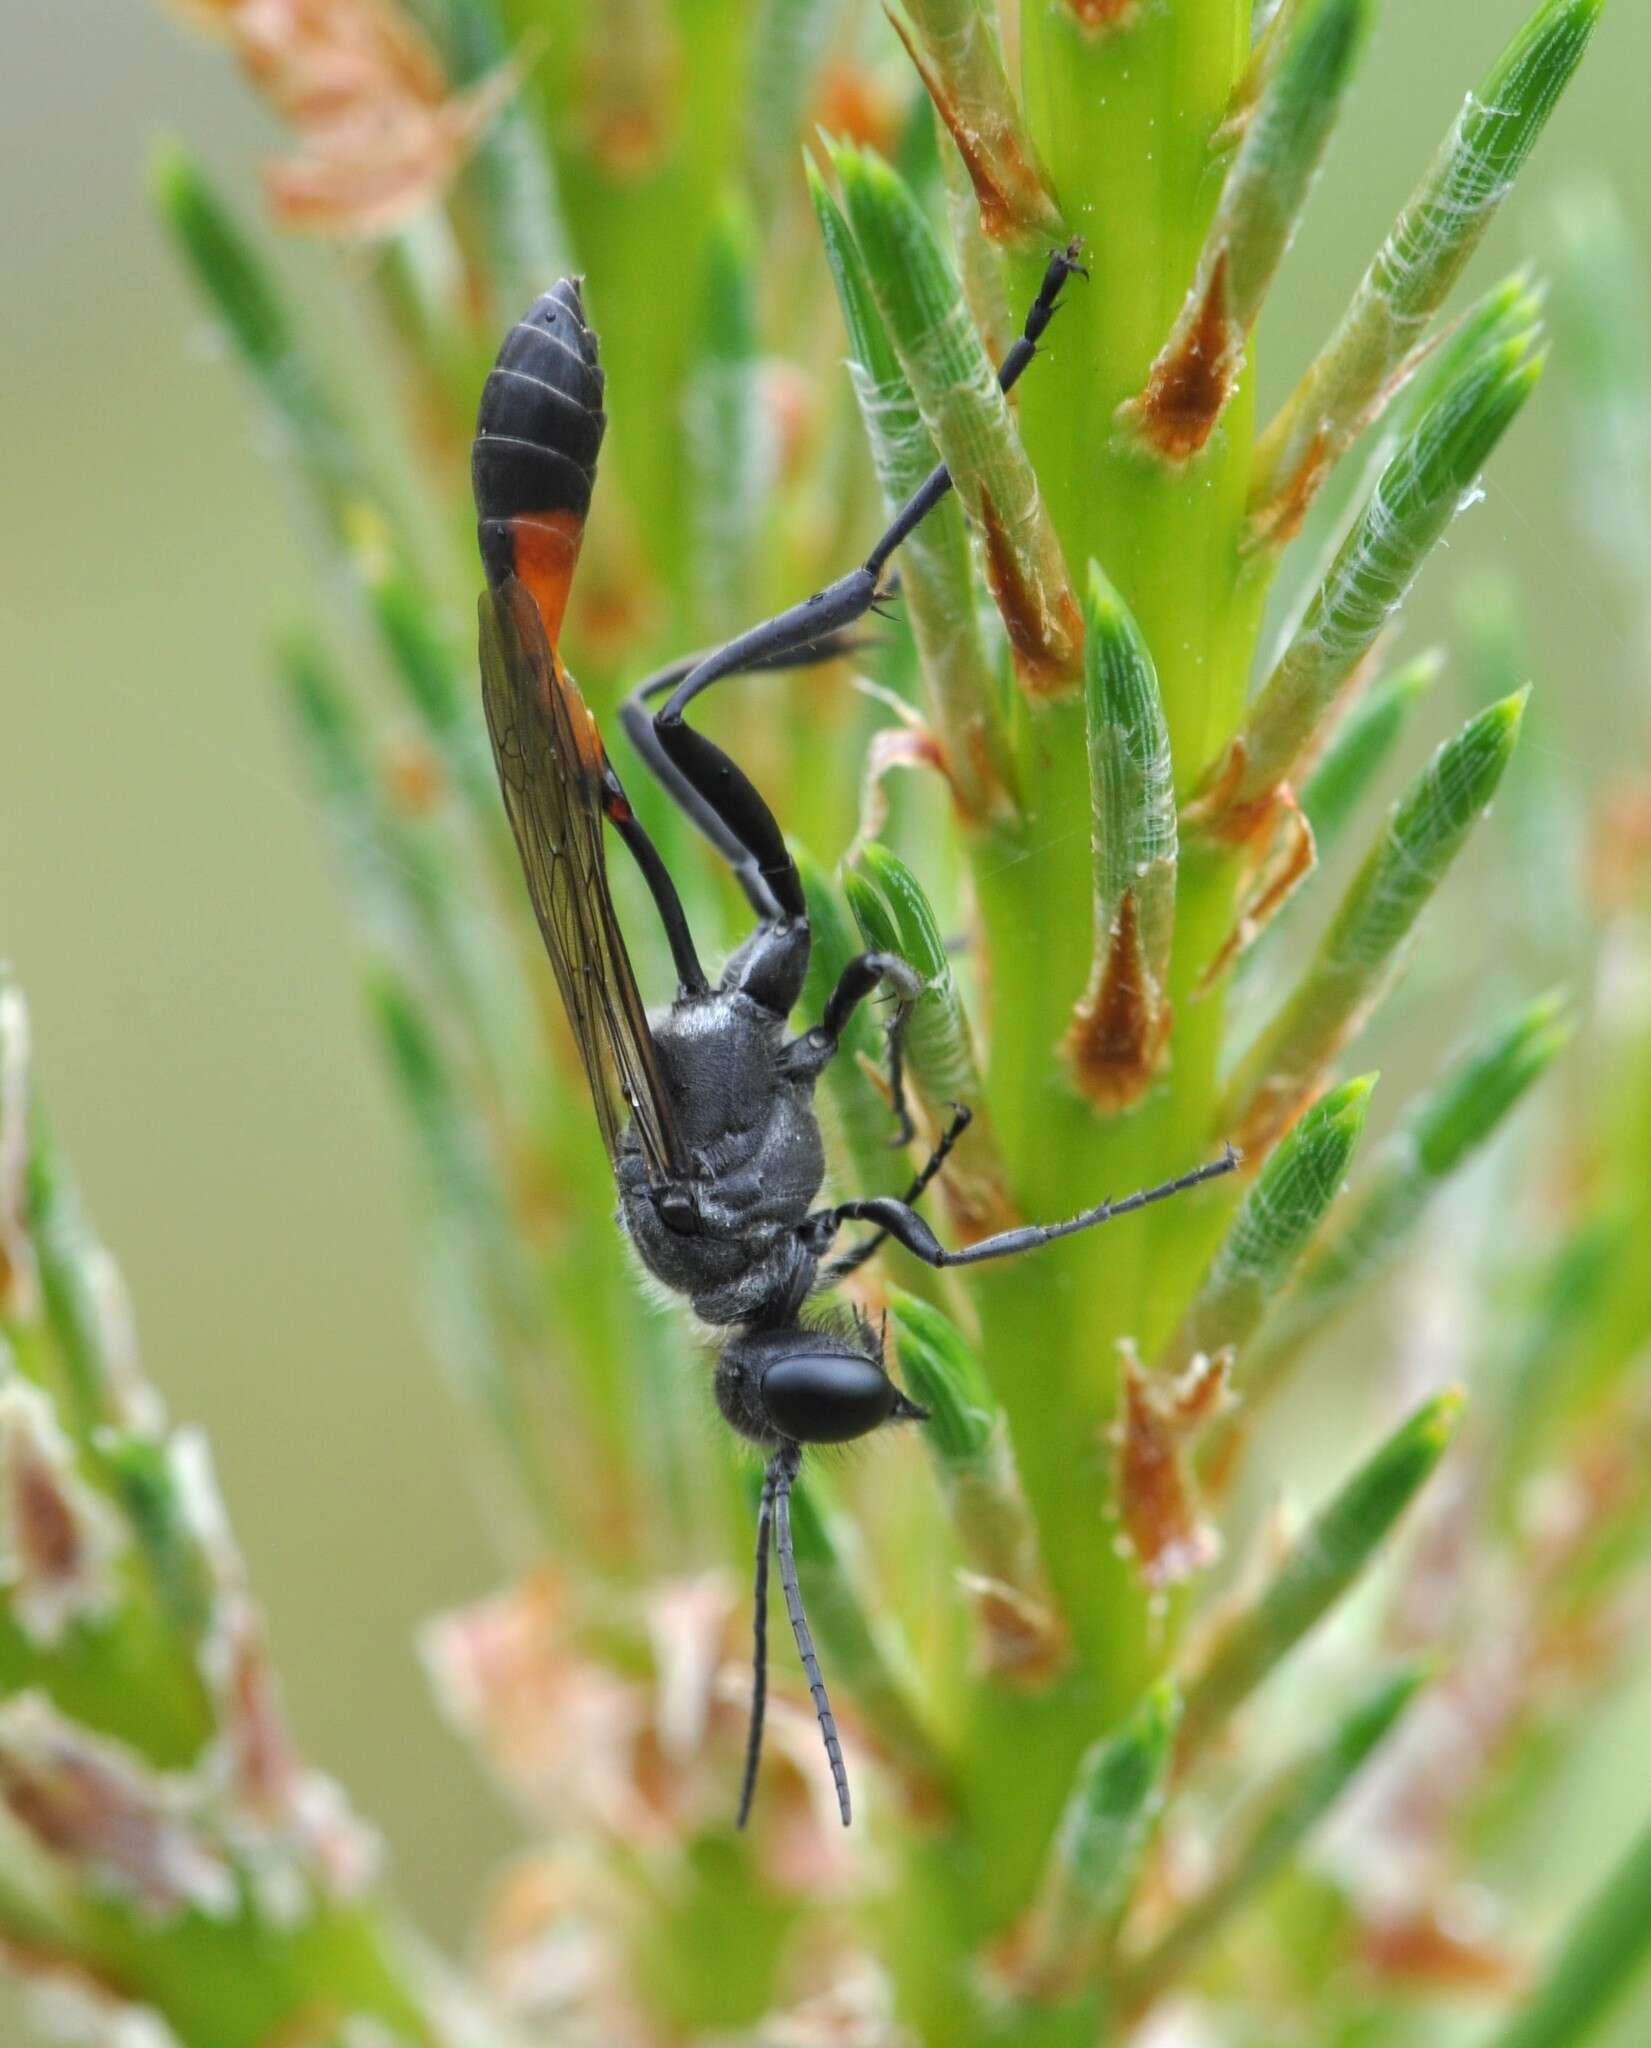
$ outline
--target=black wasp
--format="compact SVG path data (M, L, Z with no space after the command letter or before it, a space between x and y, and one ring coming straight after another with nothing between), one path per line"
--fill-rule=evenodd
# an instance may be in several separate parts
M557 643L605 431L604 378L577 280L561 280L508 333L482 394L472 469L487 587L480 604L482 693L507 812L619 1186L619 1219L648 1270L726 1336L715 1370L716 1402L729 1425L768 1453L758 1518L753 1705L738 1819L749 1813L760 1752L766 1684L766 1594L771 1529L790 1618L847 1825L851 1800L837 1733L802 1605L792 1549L789 1498L805 1445L851 1441L892 1422L926 1419L888 1376L878 1335L863 1318L805 1321L809 1303L892 1238L933 1267L968 1265L1041 1246L1229 1170L1232 1157L1060 1223L1010 1229L954 1252L943 1247L914 1207L968 1121L961 1108L903 1200L882 1197L815 1206L826 1168L812 1095L856 1007L882 986L895 1000L886 1042L900 1138L913 1136L901 1082L900 1031L923 982L902 958L873 950L848 962L819 1022L795 1035L788 1022L802 991L812 943L803 890L778 823L757 790L721 748L684 722L687 705L720 677L811 664L845 652L844 632L874 607L893 550L951 486L938 467L854 572L711 653L683 661L638 686L620 714L638 755L676 803L730 863L758 921L713 983L700 963L673 878L633 812ZM649 887L673 955L679 988L668 1009L645 1011L609 891L602 821L622 837ZM1030 362L1078 258L1075 244L1051 257L1036 301L999 374L1006 391ZM848 1222L872 1228L837 1259L827 1255Z

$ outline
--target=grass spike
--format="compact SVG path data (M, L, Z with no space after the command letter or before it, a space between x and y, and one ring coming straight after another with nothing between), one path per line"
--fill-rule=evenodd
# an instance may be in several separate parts
M1282 1870L1337 1803L1380 1745L1387 1739L1426 1682L1426 1671L1408 1666L1375 1682L1327 1733L1250 1796L1237 1840L1227 1848L1213 1877L1147 1950L1123 1962L1119 1992L1125 2008L1140 2008L1186 1975L1195 1958Z
M1275 1146L1239 1208L1192 1301L1158 1363L1159 1374L1181 1374L1200 1356L1213 1359L1230 1346L1240 1353L1260 1323L1269 1300L1287 1280L1340 1192L1362 1129L1376 1075L1351 1080L1323 1096Z
M1077 677L1081 661L1081 620L1057 540L1007 402L933 231L910 190L874 152L834 146L832 153L846 215L863 256L870 287L925 420L982 546L988 582L1003 618L1020 680L1033 697L1063 693Z
M890 1299L899 1376L907 1392L931 1413L923 1437L935 1465L965 1566L964 1588L973 1609L981 1667L992 1678L1021 1688L1044 1686L1063 1662L1067 1646L1065 1626L1055 1608L1042 1568L1037 1534L1018 1478L1006 1419L977 1357L950 1319L931 1304L894 1289Z
M1432 319L1488 228L1588 45L1605 0L1544 0L1465 104L1432 163L1369 267L1337 329L1256 446L1249 511L1256 533L1275 546L1291 538L1330 469L1405 379Z
M1229 1089L1224 1120L1242 1146L1264 1144L1287 1123L1382 999L1403 963L1405 945L1418 919L1493 797L1515 749L1528 692L1521 692L1487 708L1442 747L1395 805L1381 835L1347 890L1299 985L1240 1066Z
M1368 21L1368 0L1308 0L1281 19L1260 60L1254 100L1243 116L1241 135L1185 304L1140 393L1121 414L1143 446L1171 462L1186 462L1205 448L1237 386L1247 339L1302 212L1359 53Z
M1414 1105L1401 1127L1378 1153L1321 1244L1313 1250L1295 1283L1271 1311L1246 1359L1246 1396L1251 1408L1357 1294L1404 1250L1428 1206L1467 1159L1494 1135L1511 1111L1571 1041L1575 1022L1564 994L1556 992L1540 997L1473 1042Z
M977 610L968 536L961 508L949 497L904 543L900 556L902 589L947 773L962 819L971 826L1014 815L1016 782L1011 705L990 661ZM809 159L807 181L850 344L850 371L886 515L891 518L918 488L940 459L877 307L862 253L834 196Z
M983 1113L984 1092L971 1028L948 953L931 906L911 870L887 848L873 842L843 878L849 904L866 946L897 952L924 976L926 985L908 1018L903 1053L910 1083L936 1137L946 1128L958 1104L976 1113L957 1144L941 1184L948 1207L961 1228L974 1237L1001 1226L1007 1215L1004 1167L989 1117Z
M1119 1730L1095 1743L1084 1756L1060 1820L1032 1906L1014 1941L1009 1978L1020 1997L1043 2002L1073 1996L1103 1967L1134 1894L1165 1800L1180 1714L1180 1699L1172 1679L1157 1680Z
M1402 1514L1435 1470L1456 1433L1465 1399L1460 1390L1448 1390L1420 1406L1367 1458L1305 1525L1269 1582L1256 1597L1227 1618L1204 1648L1196 1670L1183 1686L1185 1705L1180 1738L1180 1763L1190 1765L1230 1718L1381 1554Z
M1085 613L1085 708L1091 795L1094 872L1094 955L1088 986L1078 1005L1065 1048L1077 1086L1103 1112L1128 1107L1150 1087L1166 1050L1172 1015L1168 994L1178 868L1178 830L1172 759L1155 666L1137 624L1097 563L1091 561Z
M1302 786L1299 798L1321 862L1336 847L1359 805L1394 752L1416 706L1433 686L1444 669L1444 651L1432 648L1373 681L1361 694L1335 731Z
M1473 490L1486 461L1531 394L1543 366L1544 356L1533 353L1533 329L1485 349L1440 392L1393 454L1280 659L1245 715L1241 728L1205 785L1193 812L1202 827L1215 834L1244 837L1311 746L1324 720L1407 596L1426 558Z

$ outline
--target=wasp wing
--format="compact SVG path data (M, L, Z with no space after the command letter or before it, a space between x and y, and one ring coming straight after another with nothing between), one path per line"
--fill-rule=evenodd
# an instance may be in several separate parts
M535 601L513 576L481 596L480 659L484 706L506 807L538 922L588 1079L602 1135L615 1164L627 1122L633 1124L651 1180L683 1178L688 1165L653 1039L610 894L602 829L606 797L619 792L594 721L574 682L551 651Z

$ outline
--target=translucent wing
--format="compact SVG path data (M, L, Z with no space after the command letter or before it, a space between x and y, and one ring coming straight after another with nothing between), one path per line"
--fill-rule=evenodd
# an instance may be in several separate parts
M651 1179L682 1178L688 1164L609 889L602 827L606 798L619 793L593 719L578 690L549 647L537 607L522 584L510 576L480 601L480 660L484 705L504 798L533 904L591 1089L604 1141L615 1162L627 1122L633 1123Z

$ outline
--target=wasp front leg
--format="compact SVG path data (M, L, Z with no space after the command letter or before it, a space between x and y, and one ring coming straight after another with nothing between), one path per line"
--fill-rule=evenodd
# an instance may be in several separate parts
M916 1133L905 1085L903 1039L910 1013L925 987L923 976L899 955L872 950L854 957L844 967L820 1023L787 1047L786 1066L791 1073L817 1075L839 1051L842 1038L857 1008L884 983L895 993L895 1008L885 1028L887 1075L898 1130L892 1144L899 1148L910 1143Z

